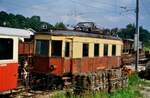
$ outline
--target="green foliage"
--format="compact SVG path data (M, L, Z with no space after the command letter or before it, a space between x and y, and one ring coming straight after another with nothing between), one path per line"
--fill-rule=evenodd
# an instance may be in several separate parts
M42 26L45 25L47 25L47 29L49 30L52 29L65 30L67 29L65 25L62 23L64 22L56 23L55 26L52 25L46 22L41 21L40 16L32 16L31 18L22 16L23 15L15 15L11 13L7 13L3 11L1 11L0 14L0 26L3 26L15 28L31 28L38 32L42 30ZM133 24L128 24L125 28L117 29L119 28L114 28L110 30L111 29L105 29L104 32L107 33L111 33L113 35L117 34L115 33L117 32L119 36L123 39L134 39L135 29L135 25ZM144 44L145 50L150 49L150 35L149 31L145 29L141 26L140 29L140 42L141 40Z
M128 80L129 79L128 83L129 81L129 86L134 86L138 85L141 81L139 77L137 76L139 75L135 73L135 74L129 76Z
M114 28L110 30L109 29L105 29L104 32L109 32L112 34L110 35L119 34L117 35L123 39L134 39L135 29L136 29L134 24L129 24L124 28L119 28L121 29L117 28ZM146 49L150 50L150 32L142 27L143 26L140 26L139 31L140 32L139 35L140 33L139 37L140 41L142 41L146 50L148 50Z
M58 93L58 94L52 97L53 98L66 98L63 93Z
M128 80L129 79L128 83L129 81L128 86L128 87L123 89L117 90L114 94L113 92L110 96L112 97L110 98L139 98L141 96L138 90L138 86L140 82L140 80L137 74L132 74L134 75L129 76Z
M118 28L114 28L110 30L111 34L112 35L116 35L117 31L118 33Z
M150 51L150 41L146 43L145 44L144 50L146 51Z
M135 29L135 25L133 24L129 24L125 27L127 28L123 28L119 30L118 35L123 39L134 39ZM143 26L140 26L139 31L140 32L139 35L140 33L139 37L140 41L142 41L144 45L145 48L146 46L146 48L150 46L150 42L149 44L150 40L150 32L142 27Z
M129 24L125 27L127 28L121 28L118 33L119 36L123 39L134 39L135 29L135 28L134 24Z
M55 25L55 29L60 30L66 30L66 26L62 23L64 22L59 22L61 23L56 23Z
M27 17L25 17L21 15L17 14L19 15L10 14L12 13L9 14L3 11L1 11L0 14L0 26L3 26L15 28L31 28L35 30L36 31L41 31L42 29L42 25L47 25L47 29L54 29L54 27L50 24L46 22L41 21L40 16L32 16L31 18Z

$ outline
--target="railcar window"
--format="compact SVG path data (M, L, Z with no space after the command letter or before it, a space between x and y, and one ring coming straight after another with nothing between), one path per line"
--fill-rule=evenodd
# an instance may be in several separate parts
M116 45L112 45L112 56L116 56Z
M10 39L0 38L0 60L14 59L13 58L13 39Z
M48 56L49 52L49 41L47 40L36 40L36 55L44 56Z
M82 48L83 53L83 57L87 57L89 54L88 55L89 49L89 45L85 43L83 45L83 50Z
M104 56L108 56L108 44L104 44Z
M51 52L52 54L51 53L52 56L61 57L62 53L62 41L54 41L53 39L51 46L52 45Z
M99 44L94 44L94 56L99 56Z
M69 57L70 56L69 51L70 53L70 44L71 43L67 42L65 44L65 57Z

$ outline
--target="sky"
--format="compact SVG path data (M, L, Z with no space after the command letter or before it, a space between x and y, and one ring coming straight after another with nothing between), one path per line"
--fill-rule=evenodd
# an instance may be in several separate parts
M36 15L40 16L42 21L45 21L51 23L49 24L54 24L58 22L63 22L67 25L74 25L80 22L90 21L95 22L98 27L103 28L112 28L116 27L120 28L124 27L128 24L131 23L135 23L135 8L136 0L0 0L0 11L5 11L9 13L18 14L24 15L26 17L30 17L34 15ZM150 5L150 0L140 0L140 15L139 24L150 31L150 25L149 20L150 14L150 10L149 3Z

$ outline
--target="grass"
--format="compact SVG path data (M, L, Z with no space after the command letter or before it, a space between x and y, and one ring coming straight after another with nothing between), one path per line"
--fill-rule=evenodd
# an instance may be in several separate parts
M75 95L68 96L68 97L63 94L59 94L51 98L141 98L142 95L140 94L139 89L139 84L144 84L144 82L140 80L137 74L132 74L134 75L129 76L128 87L121 89L117 90L114 92L110 94L103 92L90 93L90 94L82 96L73 96Z
M141 97L139 90L139 85L141 82L141 81L138 76L137 74L134 74L130 76L129 77L128 87L126 88L124 88L120 90L118 90L112 94L110 94L111 98L137 98Z
M144 47L144 51L150 51L150 47Z
M148 45L144 47L144 51L150 51L150 45Z

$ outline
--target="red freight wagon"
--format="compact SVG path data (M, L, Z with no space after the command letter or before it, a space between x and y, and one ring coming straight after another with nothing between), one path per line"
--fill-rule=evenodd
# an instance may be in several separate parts
M31 56L33 53L33 43L31 42L19 42L19 55L27 56Z
M19 39L30 37L30 35L32 32L25 30L21 29L17 29L2 27L0 27L0 94L5 93L6 93L11 90L16 88L17 87L18 71L18 43Z

